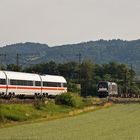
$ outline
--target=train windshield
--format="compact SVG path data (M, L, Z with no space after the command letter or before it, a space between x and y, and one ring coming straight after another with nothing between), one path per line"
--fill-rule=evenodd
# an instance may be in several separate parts
M101 82L98 84L98 88L107 88L108 90L108 83L104 82Z

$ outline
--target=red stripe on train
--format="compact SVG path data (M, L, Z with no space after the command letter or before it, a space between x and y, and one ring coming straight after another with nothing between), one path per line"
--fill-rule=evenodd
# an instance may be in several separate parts
M67 88L61 88L55 87L57 88L53 87L55 88L48 88L50 87L45 88L41 87L43 88L39 88L27 87L23 87L9 86L0 86L0 88L4 88L13 89L19 89L32 90L42 90L40 89L45 90L65 90Z

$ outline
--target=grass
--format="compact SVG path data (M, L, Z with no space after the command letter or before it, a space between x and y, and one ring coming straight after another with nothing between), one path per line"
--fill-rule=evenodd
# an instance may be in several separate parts
M76 139L84 140L139 140L140 138L140 104L128 104L124 105L115 105L112 107L95 111L80 115L72 117L66 118L50 121L46 121L38 123L20 125L7 128L4 128L0 129L0 140L54 140L78 140Z
M7 123L21 122L28 121L33 121L39 119L47 118L49 121L49 119L53 119L54 117L58 117L58 115L61 115L65 113L69 112L73 110L74 109L70 107L57 105L52 102L48 102L47 105L44 106L40 109L35 109L35 107L31 104L1 104L0 107L0 127L6 124Z
M98 103L100 103L100 101L96 101L96 99L92 98L90 98L82 100L82 98L80 98L80 104L79 101L79 97L78 99L76 95L75 96L71 96L74 97L76 96L76 98L72 98L72 100L75 104L76 102L76 106L71 106L60 104L56 104L54 100L50 100L38 99L32 104L0 104L0 127L8 123L15 123L29 121L43 120L45 119L47 120L59 118L60 118L72 115L70 114L76 115L80 113L86 112L94 109L88 108L87 110L87 107L95 105ZM80 112L77 113L78 108L79 109L81 109ZM81 107L81 103L82 101L82 105ZM74 113L72 112L73 110L74 112Z

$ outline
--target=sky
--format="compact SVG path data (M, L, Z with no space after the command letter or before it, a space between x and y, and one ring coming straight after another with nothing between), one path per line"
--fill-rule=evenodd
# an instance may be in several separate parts
M0 0L0 46L4 46L8 44L18 43L23 42L36 42L48 44L49 46L53 46L65 44L70 44L88 41L93 40L93 41L101 39L115 39L134 40L140 38L140 0Z

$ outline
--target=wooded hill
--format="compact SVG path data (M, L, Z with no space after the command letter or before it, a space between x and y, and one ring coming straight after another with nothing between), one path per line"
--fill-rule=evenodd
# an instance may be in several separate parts
M133 68L140 74L140 68L139 70L140 64L140 40L129 41L125 41L121 40L117 39L119 40L102 40L94 41L84 42L77 44L72 44L59 46L49 47L49 46L45 44L33 43L28 42L26 43L19 43L11 45L9 45L0 48L0 59L2 64L12 64L10 63L16 64L17 60L17 56L18 58L18 63L23 66L28 66L32 64L43 63L51 61L60 62L58 63L63 63L71 61L79 62L79 54L81 54L81 61L86 60L91 60L95 62L96 63L101 64L110 62L115 61L120 63L124 63L129 64L127 65L133 64ZM5 56L6 53L6 58Z

